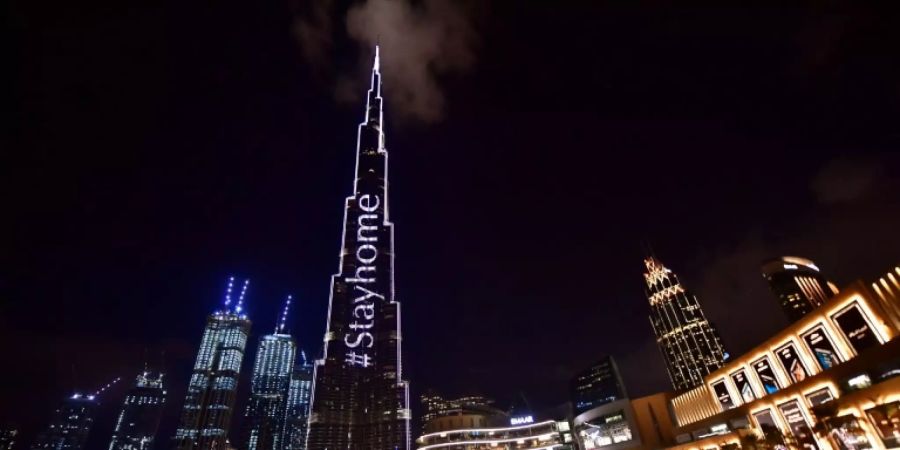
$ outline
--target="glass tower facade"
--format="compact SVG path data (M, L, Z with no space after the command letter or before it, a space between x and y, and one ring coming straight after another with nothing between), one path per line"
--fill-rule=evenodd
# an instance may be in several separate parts
M135 386L126 395L122 409L118 417L116 424L109 446L109 450L152 450L164 406L166 394L163 384L163 374L145 371L137 377Z
M284 450L305 450L310 409L310 399L312 390L313 366L307 360L305 355L302 351L299 364L295 367L291 376L287 399L284 441Z
M354 190L345 202L344 225L338 272L332 276L323 357L316 362L308 444L309 450L405 450L410 448L409 429L410 416L407 382L402 379L400 305L394 298L393 270L394 266L393 226L389 219L388 206L388 154L384 145L381 80L377 47L364 121L359 125Z
M646 285L646 292L651 308L650 321L656 336L657 343L663 355L671 382L676 390L690 389L703 383L703 377L722 366L725 358L725 353L718 333L706 318L696 297L682 286L675 273L667 268L655 257L649 257L644 260L646 270L644 274Z
M617 366L612 356L605 356L595 364L575 376L570 385L570 392L575 416L596 407L610 402L627 398L624 386Z
M32 446L32 450L79 450L83 449L94 422L94 418L98 403L95 395L75 394L69 398L65 399L62 403L54 412L48 428L39 434Z
M245 416L245 424L247 428L245 435L245 449L250 450L282 450L286 405L296 353L296 343L290 334L277 333L264 336L260 339L252 376L250 397Z
M242 302L250 280L245 280L238 301L233 305L231 299L234 277L229 280L224 308L211 314L207 320L197 357L189 383L179 426L175 436L175 447L180 450L213 449L224 450L235 404L239 373L251 324L246 315L242 313Z
M776 296L783 311L789 322L795 322L838 293L836 287L827 281L813 262L804 258L786 256L765 262L761 271L772 292Z

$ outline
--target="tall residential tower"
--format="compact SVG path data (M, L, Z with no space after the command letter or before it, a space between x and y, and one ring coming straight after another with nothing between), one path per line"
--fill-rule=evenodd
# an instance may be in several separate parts
M163 373L154 373L146 369L137 377L135 386L127 393L109 445L109 450L149 450L153 448L155 438L160 422L166 395L163 385Z
M301 350L299 363L294 368L290 382L287 400L284 439L284 450L305 450L307 437L313 374L313 365L307 361L305 353Z
M646 292L651 308L650 320L656 336L657 343L664 357L670 379L676 390L689 389L703 383L703 377L722 366L725 358L725 353L718 334L706 318L696 297L681 285L676 274L667 268L653 255L644 260L646 271L644 275L646 285Z
M296 353L296 343L290 334L285 333L286 322L292 296L288 296L284 309L275 327L274 333L262 336L259 342L251 380L251 393L244 420L246 429L244 439L244 450L282 450L285 421L286 406Z
M232 293L234 286L234 277L230 277L223 307L208 317L189 384L179 425L175 437L175 447L180 450L224 450L235 404L239 374L251 323L243 312L243 302L250 280L245 280L237 301L232 303Z
M790 323L795 322L838 293L836 286L829 282L820 272L818 267L810 260L804 258L785 256L764 262L761 271L772 292L778 299L781 308Z
M76 393L65 399L54 412L48 427L38 435L31 447L32 450L80 450L84 448L93 425L99 402L99 396L107 389L120 380L118 378L92 394L86 394Z
M377 47L364 121L359 125L354 191L345 201L344 221L338 273L332 276L323 358L316 362L308 444L309 450L405 450L410 449L408 383L402 379L400 305L394 298L394 261L393 228L388 211L388 155L384 143L380 67Z

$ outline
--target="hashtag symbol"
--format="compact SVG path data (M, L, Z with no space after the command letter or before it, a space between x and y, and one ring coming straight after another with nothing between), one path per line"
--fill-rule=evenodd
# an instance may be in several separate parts
M358 354L354 351L350 351L347 355L347 359L344 360L351 365L356 365L364 367L368 367L371 365L370 358L367 354Z

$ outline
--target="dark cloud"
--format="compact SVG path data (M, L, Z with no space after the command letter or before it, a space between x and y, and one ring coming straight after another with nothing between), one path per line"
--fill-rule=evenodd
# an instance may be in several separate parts
M369 0L353 5L343 14L347 35L359 48L360 59L357 70L336 75L334 83L335 98L340 101L358 100L365 90L371 64L372 48L377 44L381 44L385 88L390 96L389 109L400 116L428 122L436 122L443 118L445 107L445 96L438 77L455 72L463 72L471 68L475 62L475 47L478 40L473 21L474 9L471 3L436 0L413 2L405 0ZM305 58L316 67L330 66L327 55L340 31L333 30L335 12L331 1L321 1L301 12L295 22L295 33L299 40Z
M809 211L799 210L783 218L782 234L767 234L760 228L750 231L735 244L721 247L710 254L700 256L696 266L703 268L696 289L708 315L718 326L729 351L740 353L760 342L785 325L786 321L759 270L762 262L768 258L786 255L804 256L814 260L828 278L842 286L858 279L870 281L897 263L900 246L900 183L896 176L887 176L888 161L896 158L883 157L878 164L875 159L863 160L836 159L826 162L811 181L811 191L820 204ZM748 316L767 318L763 320L746 320Z

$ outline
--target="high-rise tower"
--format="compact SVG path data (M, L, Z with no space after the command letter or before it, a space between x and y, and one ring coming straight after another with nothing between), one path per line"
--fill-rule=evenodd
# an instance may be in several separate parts
M573 410L576 416L582 413L607 403L627 398L625 387L620 375L618 367L612 356L604 356L599 361L588 368L578 373L570 383L570 392Z
M137 377L135 386L127 393L109 445L109 450L148 450L152 449L162 414L166 393L163 386L163 374L145 370Z
M283 450L305 450L309 416L313 374L313 366L307 360L305 353L301 350L299 363L295 367L291 377L287 401L284 439Z
M118 378L92 394L86 394L76 393L65 399L54 412L48 427L40 433L31 447L32 450L80 450L84 448L95 419L95 415L99 404L99 396L107 389L120 380Z
M405 450L409 448L409 420L408 383L402 379L400 305L394 298L393 268L394 264L393 227L388 215L388 154L384 145L381 82L378 50L376 46L374 64L364 121L359 125L354 191L345 201L344 225L338 273L332 276L323 358L316 362L308 444L309 450Z
M664 357L670 379L676 390L689 389L703 383L703 377L720 367L724 363L725 353L718 334L706 318L696 297L681 285L675 273L663 266L659 260L652 256L645 259L646 272L644 274L646 285L646 292L651 308L650 320L655 333L657 342Z
M786 256L767 261L762 266L762 273L774 295L778 298L782 310L791 323L795 322L836 294L838 290L834 285L828 282L813 262L804 258Z
M273 334L262 336L259 342L251 382L251 393L244 420L246 428L244 449L249 450L281 450L283 446L283 438L285 423L286 404L296 353L296 343L290 334L285 333L286 320L292 297L288 296L284 310L277 323Z
M223 307L208 317L191 378L189 383L179 426L174 439L176 448L180 450L224 450L235 403L239 373L251 324L243 310L243 301L250 281L245 279L237 302L232 303L232 291L234 287L234 277L230 277Z

